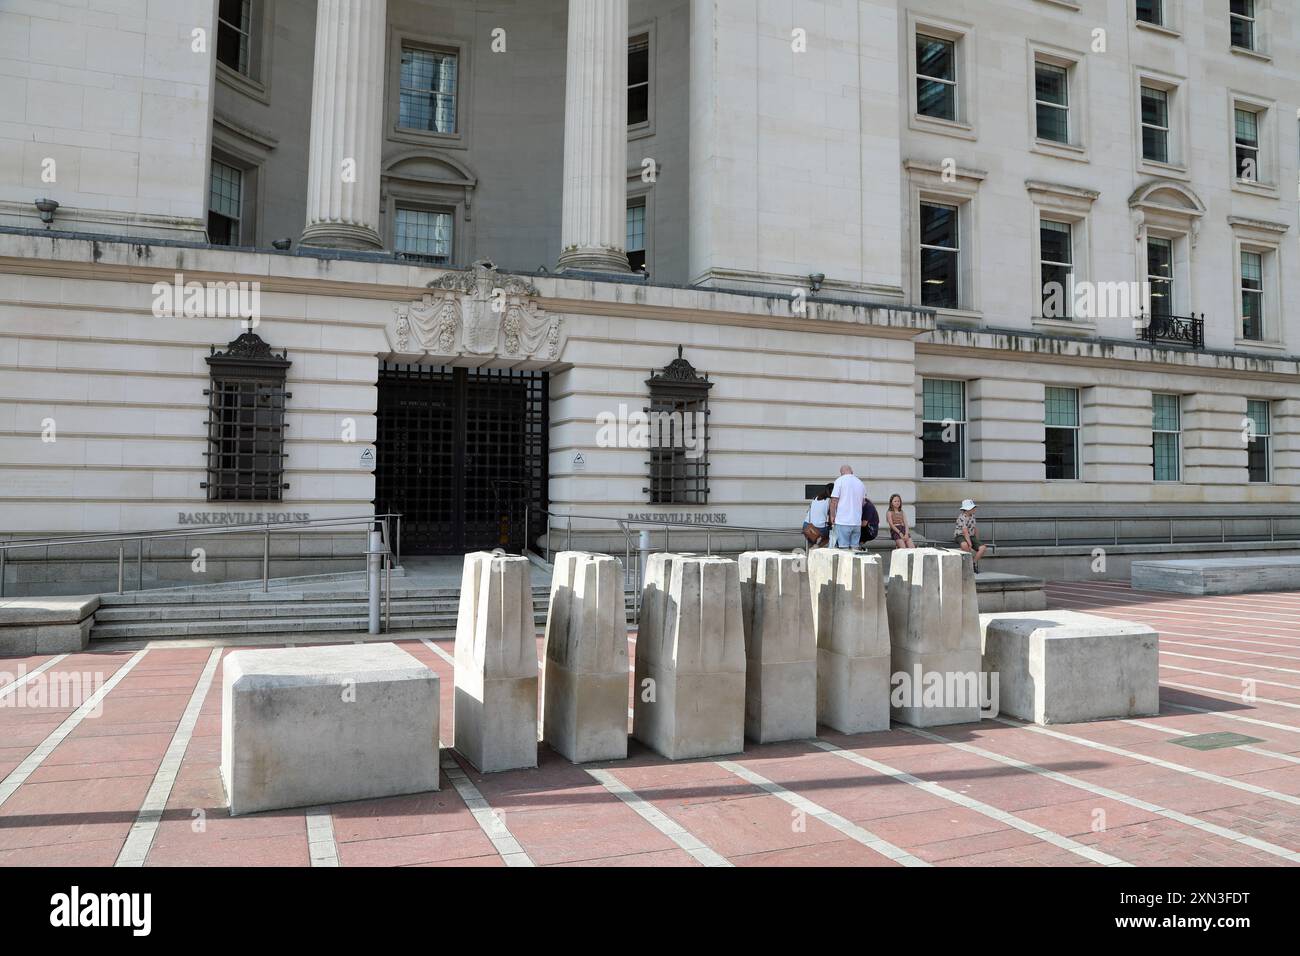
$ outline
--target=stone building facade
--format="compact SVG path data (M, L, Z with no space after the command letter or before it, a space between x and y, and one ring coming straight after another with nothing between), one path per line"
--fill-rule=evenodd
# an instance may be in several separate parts
M324 518L400 510L407 552L447 553L542 535L543 515L667 516L720 527L799 528L807 488L853 463L876 502L901 493L912 516L948 518L962 497L978 499L984 515L1218 516L1293 512L1300 470L1300 312L1296 308L1300 12L1280 0L819 0L782 4L718 0L14 0L0 8L0 534L13 537L173 528L260 516ZM705 453L642 448L601 428L646 410L700 415ZM282 569L315 570L354 546L327 532L280 541ZM591 545L623 546L611 521L585 516L570 523ZM254 335L270 364L224 362L244 334ZM1047 307L1047 280L1063 282L1068 308ZM160 580L187 580L183 548Z

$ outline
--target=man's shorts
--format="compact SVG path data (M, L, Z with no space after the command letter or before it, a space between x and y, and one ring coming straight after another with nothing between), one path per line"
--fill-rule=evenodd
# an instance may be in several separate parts
M860 541L862 528L860 524L837 524L833 526L832 546L838 548L845 548L856 549Z

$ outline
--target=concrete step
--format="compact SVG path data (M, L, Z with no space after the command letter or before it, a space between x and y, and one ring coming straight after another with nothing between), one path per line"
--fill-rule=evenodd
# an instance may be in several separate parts
M368 619L364 614L330 617L284 617L249 619L217 619L186 621L133 621L96 625L91 629L91 642L118 640L185 638L197 636L269 635L324 631L345 631L366 632ZM391 630L414 629L455 630L457 613L399 613L395 607L391 617ZM546 617L543 609L534 613L534 621L539 627L544 625Z
M302 602L347 602L364 601L368 598L365 587L350 587L334 590L273 590L265 592L258 590L211 590L141 591L101 595L101 607L132 606L256 604L268 604ZM406 599L447 599L459 601L459 587L393 587L393 600ZM549 600L549 588L533 587L534 602Z

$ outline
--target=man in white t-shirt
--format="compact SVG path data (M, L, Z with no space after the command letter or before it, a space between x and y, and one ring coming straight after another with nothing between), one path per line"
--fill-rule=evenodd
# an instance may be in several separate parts
M832 547L855 549L859 544L861 532L861 517L866 496L864 483L854 475L851 466L845 465L840 468L840 475L833 485L830 500L830 519L832 523Z

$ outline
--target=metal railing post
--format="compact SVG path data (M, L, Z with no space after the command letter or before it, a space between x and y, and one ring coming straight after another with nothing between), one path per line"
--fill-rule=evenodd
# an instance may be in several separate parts
M546 543L545 547L546 563L551 564L551 515L548 509L546 513Z
M396 562L399 567L401 564L401 529L402 515L398 514L396 518L395 545Z
M124 545L119 543L117 586L117 593L120 594L124 593Z
M571 515L568 519L566 541L566 550L572 551L572 519Z
M137 590L143 590L143 538L137 539Z
M384 627L384 633L389 633L391 629L391 552L385 552L384 558L385 576L384 580L385 600Z
M0 598L4 598L5 584L6 568L7 548L0 548Z
M269 569L270 547L270 527L268 523L264 531L263 573L263 592L269 592Z

